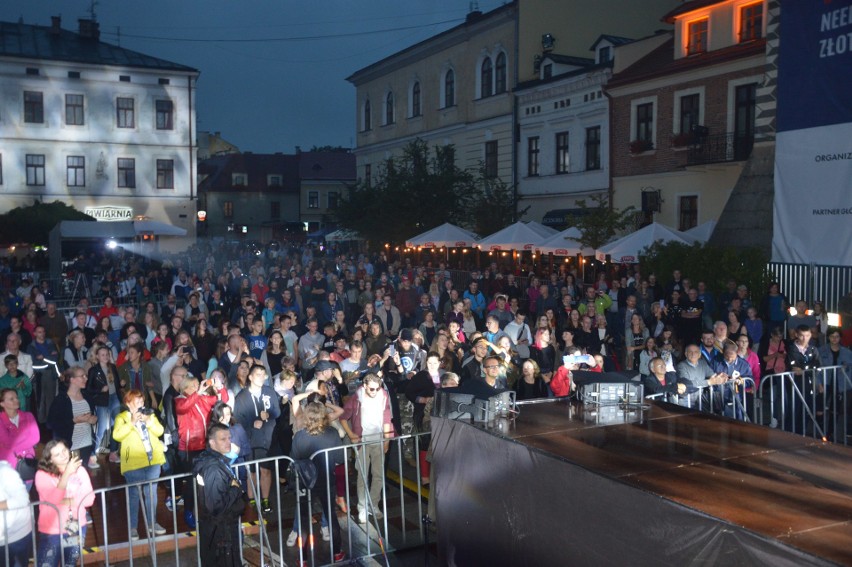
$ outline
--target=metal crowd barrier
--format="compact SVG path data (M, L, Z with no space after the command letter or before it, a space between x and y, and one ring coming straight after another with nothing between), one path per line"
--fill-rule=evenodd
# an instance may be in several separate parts
M852 381L843 366L829 366L821 368L805 370L800 376L789 372L768 375L762 378L758 394L759 401L757 405L761 413L760 423L770 423L785 431L845 445L849 445L849 437L852 432Z
M661 399L679 405L700 411L722 415L748 422L755 422L755 403L751 402L751 411L748 410L750 405L748 391L754 389L754 380L749 377L742 377L735 381L729 381L719 385L711 385L700 387L696 391L681 395L674 393L662 393L645 396L649 399Z
M0 515L3 519L3 539L4 545L0 546L3 550L0 553L0 565L12 565L9 541L9 524L8 519L9 515L28 508L30 517L32 518L30 533L24 537L29 539L29 556L34 558L34 565L39 566L38 548L39 534L36 519L36 509L41 506L53 508L56 512L57 516L57 524L56 529L57 533L61 534L64 527L59 525L59 516L58 509L54 504L47 502L37 501L28 503L27 507L9 508L0 510ZM60 537L60 556L63 557L67 547L64 538ZM20 539L11 543L17 543L21 541Z

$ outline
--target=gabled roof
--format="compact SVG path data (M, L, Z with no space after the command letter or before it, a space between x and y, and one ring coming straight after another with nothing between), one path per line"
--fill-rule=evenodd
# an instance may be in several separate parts
M612 68L613 62L611 60L606 62L584 66L584 67L562 73L556 74L548 78L538 78L518 83L513 92L519 92L532 87L545 84L559 81L568 78L593 73L608 68Z
M693 11L702 8L716 4L722 4L728 0L691 0L686 2L664 15L661 21L671 24L675 22L676 18L682 15Z
M602 34L596 40L591 46L588 50L595 51L599 43L603 41L607 41L614 46L622 45L628 43L633 42L634 39L624 37Z
M357 178L355 154L347 152L303 152L298 155L299 161L299 175L301 180L324 180L353 181Z
M6 22L0 22L0 57L10 57L36 59L95 65L108 65L198 73L194 68L151 56L103 42L97 39L82 36L75 32L43 26Z
M208 176L199 185L199 191L216 192L238 192L299 193L299 167L298 156L281 154L260 154L242 153L216 156L200 162L198 168L199 174ZM247 186L234 186L232 177L234 173L247 175ZM268 175L282 175L282 186L268 186Z

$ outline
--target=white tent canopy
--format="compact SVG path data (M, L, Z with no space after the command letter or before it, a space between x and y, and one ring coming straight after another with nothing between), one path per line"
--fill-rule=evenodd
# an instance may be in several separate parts
M585 256L592 256L595 252L592 248L584 247L582 249L580 244L577 240L580 236L580 231L575 227L571 227L545 239L538 244L536 248L543 254L551 253L558 256L574 256L580 252Z
M534 250L543 237L540 233L525 223L519 221L491 235L480 240L477 245L481 250L488 251L513 250Z
M639 256L643 249L658 241L667 242L674 241L689 245L693 244L697 239L684 233L677 231L659 223L653 223L634 232L598 248L596 254L597 260L604 261L607 254L611 256L611 261L615 263L635 263L639 261Z
M450 223L446 223L410 238L406 242L406 247L439 248L445 247L450 248L458 248L474 246L478 238L476 234Z
M541 224L535 221L526 222L527 226L528 226L538 233L543 237L547 237L555 235L559 232L555 229Z
M687 230L683 233L691 236L700 242L708 242L716 226L716 220L712 220Z

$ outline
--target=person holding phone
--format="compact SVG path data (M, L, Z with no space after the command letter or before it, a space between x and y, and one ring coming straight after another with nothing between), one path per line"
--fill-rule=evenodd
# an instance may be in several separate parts
M54 439L62 440L73 450L79 452L82 462L87 463L90 469L95 469L99 468L96 457L92 454L93 448L92 426L98 422L94 407L91 401L83 391L87 382L87 372L81 367L76 367L69 370L68 387L66 392L58 394L51 406L48 414L47 425L52 430Z

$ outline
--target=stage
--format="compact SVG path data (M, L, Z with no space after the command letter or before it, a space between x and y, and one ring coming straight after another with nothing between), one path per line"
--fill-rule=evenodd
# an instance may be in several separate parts
M758 426L701 413L660 402L626 408L584 406L576 402L558 401L522 405L515 421L500 420L487 426L433 417L433 495L435 499L441 564L462 566L525 565L763 565L784 566L852 564L852 450Z

